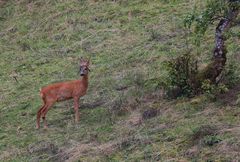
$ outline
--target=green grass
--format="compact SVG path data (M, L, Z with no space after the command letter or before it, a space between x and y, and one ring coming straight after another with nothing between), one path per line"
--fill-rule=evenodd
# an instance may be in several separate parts
M191 99L179 99L172 101L162 99L159 94L168 74L162 63L166 60L179 55L186 50L185 30L183 26L183 17L193 9L194 4L189 4L189 0L151 0L112 1L76 0L63 1L55 0L42 0L30 1L24 0L19 2L9 1L1 6L0 15L0 122L0 161L58 161L64 156L74 157L71 161L133 161L197 161L208 160L223 161L240 159L237 153L240 142L239 133L237 127L240 123L238 106L232 107L210 102L206 97L202 96ZM51 108L47 115L49 130L35 130L36 112L42 104L39 95L39 89L43 86L60 81L78 79L78 65L80 56L91 58L91 67L89 91L80 101L81 120L78 124L74 123L73 101L58 103ZM193 147L191 140L195 129L199 129L203 125L212 125L218 127L217 136L205 136L196 144L197 150L190 155L186 153ZM205 63L209 60L213 46L213 25L199 48L192 47L192 53L201 53L200 59ZM154 118L148 119L137 125L130 125L131 115L151 108L158 108L161 114ZM229 61L234 60L238 53L239 35L235 28L231 33L236 36L227 42L229 49ZM209 141L218 139L222 140L212 146L204 145L201 141ZM101 100L104 104L91 108L83 107ZM201 9L204 5L204 1L196 0L195 4ZM75 150L79 147L81 151L78 154ZM18 83L14 80L13 75L17 77ZM124 86L126 90L117 90ZM44 147L49 144L54 147ZM35 151L30 150L35 147Z

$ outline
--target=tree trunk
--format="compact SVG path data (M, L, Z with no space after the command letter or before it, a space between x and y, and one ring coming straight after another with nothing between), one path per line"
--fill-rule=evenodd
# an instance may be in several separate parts
M226 38L224 37L224 33L229 30L229 29L233 24L239 13L239 10L233 7L228 13L228 15L224 18L222 18L216 28L215 35L215 47L213 53L213 57L211 62L203 71L198 74L196 78L197 82L198 82L196 86L198 87L201 86L200 83L202 81L208 79L212 82L210 83L216 83L216 80L217 78L221 73L225 65L227 59L226 56L227 52L226 48L225 43Z

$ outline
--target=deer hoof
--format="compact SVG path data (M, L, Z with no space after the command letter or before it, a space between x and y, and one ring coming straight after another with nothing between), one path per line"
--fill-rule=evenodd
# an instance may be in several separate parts
M38 125L36 125L36 129L39 129L41 127Z

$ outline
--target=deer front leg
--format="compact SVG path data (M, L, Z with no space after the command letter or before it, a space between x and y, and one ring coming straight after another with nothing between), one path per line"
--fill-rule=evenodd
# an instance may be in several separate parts
M47 106L43 111L42 120L43 118L44 125L44 129L47 129L48 128L46 118L46 114L48 111L49 107Z
M74 105L75 117L75 121L76 123L79 122L79 115L80 117L79 110L79 98L75 97L77 98L74 98Z
M46 119L46 115L49 110L51 106L54 106L52 105L56 102L54 100L52 101L47 103L46 106L42 111L42 117L44 124L44 128L47 129L48 128Z
M39 129L40 127L40 119L42 114L42 110L46 107L46 104L45 104L38 110L37 114L37 118L36 129Z

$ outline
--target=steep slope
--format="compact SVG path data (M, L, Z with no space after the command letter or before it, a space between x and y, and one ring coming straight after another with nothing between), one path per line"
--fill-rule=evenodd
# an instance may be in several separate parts
M131 0L107 1L87 0L70 0L66 1L56 0L26 0L12 1L1 1L0 20L0 112L0 161L142 161L186 161L195 160L230 161L240 159L239 150L240 141L239 118L239 105L235 104L230 106L208 100L206 96L202 96L191 99L181 99L170 101L163 99L161 86L165 84L167 73L162 62L185 51L186 46L185 31L182 24L184 16L193 9L195 3L201 10L205 3L200 0L196 0L194 4L187 0L170 1L166 0ZM55 105L47 115L49 126L48 130L35 130L36 113L41 104L39 93L39 88L50 83L78 78L78 66L80 56L91 57L91 63L90 84L88 94L82 98L80 106L81 118L79 124L74 124L74 114L72 101L63 102ZM202 54L203 60L207 60L212 49L214 34L208 34L198 52ZM230 60L236 58L239 53L239 38L235 38L228 41ZM145 110L156 112L143 118L142 115Z

